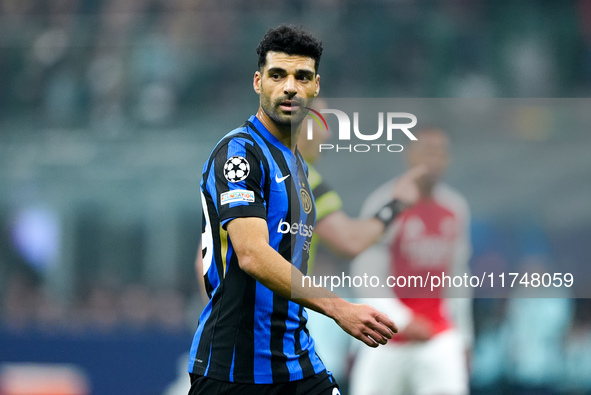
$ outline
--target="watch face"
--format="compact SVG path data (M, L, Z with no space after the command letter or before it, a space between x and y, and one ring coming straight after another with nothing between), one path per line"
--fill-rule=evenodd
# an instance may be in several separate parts
M386 221L390 220L393 214L393 210L389 206L385 206L387 207L384 207L380 210L379 215L380 219Z

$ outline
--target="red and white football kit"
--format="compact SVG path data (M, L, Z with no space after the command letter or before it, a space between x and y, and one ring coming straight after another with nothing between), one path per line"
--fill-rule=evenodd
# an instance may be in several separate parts
M414 205L401 213L380 242L357 257L352 263L352 275L378 276L383 285L389 275L394 287L378 287L374 290L358 290L363 302L371 304L389 315L402 331L413 318L419 318L430 323L433 335L428 341L413 341L397 334L387 345L375 349L365 348L359 349L351 379L351 395L390 394L418 394L422 395L443 394L466 394L468 390L468 379L465 351L470 347L472 339L472 324L469 298L447 298L443 288L430 289L430 276L452 276L468 274L469 244L469 210L465 199L457 192L441 182L434 189L432 197L419 199ZM362 216L370 216L387 202L394 183L393 179L368 197L362 209ZM422 288L415 283L419 277L423 279Z

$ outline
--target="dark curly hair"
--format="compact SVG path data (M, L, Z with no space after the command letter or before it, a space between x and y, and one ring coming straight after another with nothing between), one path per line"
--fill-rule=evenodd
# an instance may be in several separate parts
M266 65L266 56L269 51L279 52L291 55L297 55L306 56L314 59L315 65L315 70L317 73L322 52L322 43L315 38L301 27L290 25L281 25L274 28L269 29L257 47L258 61L258 67L260 71Z

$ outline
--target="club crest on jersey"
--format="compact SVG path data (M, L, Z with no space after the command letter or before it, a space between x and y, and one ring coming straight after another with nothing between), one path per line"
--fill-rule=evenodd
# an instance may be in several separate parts
M302 188L300 191L301 202L305 213L308 214L311 212L313 205L312 200L309 194L306 190Z
M228 159L224 165L224 175L227 180L232 183L240 182L247 178L250 171L250 166L248 162L244 157L240 156L233 156Z

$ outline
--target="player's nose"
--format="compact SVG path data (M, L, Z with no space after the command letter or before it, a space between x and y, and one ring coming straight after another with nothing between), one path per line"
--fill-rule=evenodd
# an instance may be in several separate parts
M290 75L285 80L284 90L284 94L288 95L292 95L296 93L295 84L295 77Z

